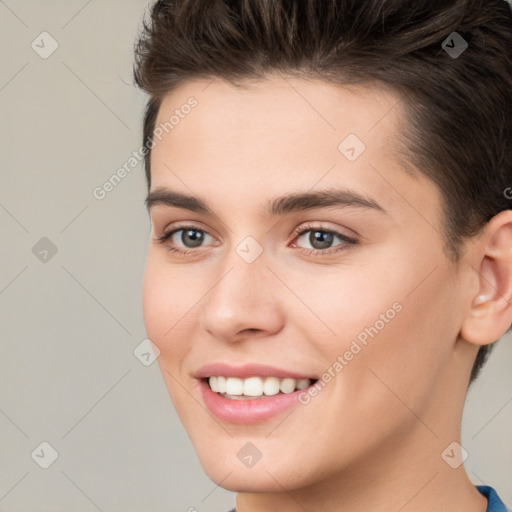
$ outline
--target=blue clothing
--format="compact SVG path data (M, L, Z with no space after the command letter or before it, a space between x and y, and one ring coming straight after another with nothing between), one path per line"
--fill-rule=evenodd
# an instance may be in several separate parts
M486 512L512 512L511 509L507 508L503 502L498 495L494 488L486 485L477 485L476 487L479 492L487 498L488 504ZM236 512L235 508L232 509L227 512Z
M476 486L480 493L484 495L488 499L488 504L486 512L511 512L511 510L505 506L505 505L498 495L494 488L486 485L478 485Z

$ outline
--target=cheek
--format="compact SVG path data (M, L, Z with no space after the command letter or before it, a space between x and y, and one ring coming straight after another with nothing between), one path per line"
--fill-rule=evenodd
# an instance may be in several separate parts
M429 261L405 262L397 265L394 257L395 264L383 261L370 267L374 269L370 274L367 267L358 269L353 266L345 272L334 273L328 278L308 279L308 289L303 284L297 295L307 297L307 307L317 315L316 320L310 313L295 316L302 324L302 331L310 334L321 351L327 368L335 363L340 354L347 362L342 371L348 378L356 393L377 378L369 370L382 377L396 392L400 391L413 399L412 393L416 392L420 395L427 390L450 357L450 352L458 332L457 321L454 317L454 298L457 294L456 285L448 267L439 264L434 273L430 273L437 263ZM315 332L324 335L315 337Z
M198 300L198 291L196 285L185 272L176 270L159 255L152 254L150 250L146 264L143 282L143 316L147 335L160 351L157 361L169 395L182 422L186 423L189 411L186 405L190 397L183 389L183 385L188 385L183 374L181 365L192 347L190 341L193 337L192 331L194 320L194 305Z
M180 351L180 340L186 339L185 331L189 320L193 314L193 306L199 299L199 292L196 284L186 273L176 270L160 258L149 252L143 282L143 314L146 331L148 336L159 349L165 360L169 351Z
M351 391L365 397L362 401L362 410L381 410L384 415L387 408L397 407L397 418L402 414L408 414L401 404L401 400L416 412L424 410L438 381L450 360L451 353L458 331L458 323L454 320L453 299L456 289L448 271L440 268L412 292L415 285L411 285L411 280L401 276L401 284L394 286L391 292L383 293L382 297L388 299L382 303L381 308L396 302L400 303L401 308L387 324L377 324L376 320L382 311L375 309L376 304L372 302L372 317L366 317L367 323L361 333L367 333L366 344L357 356L358 360L350 370L351 377L347 382ZM428 271L418 272L416 276L428 275ZM361 395L360 389L372 390ZM376 332L375 327L384 327ZM374 329L369 328L371 323ZM421 281L421 277L415 280Z
M310 271L301 275L288 275L288 281L294 283L294 290L301 301L292 300L293 309L287 307L286 312L292 322L302 324L301 331L308 334L311 342L317 344L327 356L336 358L337 354L349 348L352 340L358 339L363 343L370 339L370 334L380 337L401 314L403 295L399 278L380 275L374 270L370 273L367 268L358 268L354 266L341 267L328 272L323 268L318 269L316 274Z
M152 257L148 254L143 282L143 314L146 331L150 339L162 350L160 338L169 327L167 315L165 314L170 305L168 295L165 291L166 289L166 282L159 268L155 263Z

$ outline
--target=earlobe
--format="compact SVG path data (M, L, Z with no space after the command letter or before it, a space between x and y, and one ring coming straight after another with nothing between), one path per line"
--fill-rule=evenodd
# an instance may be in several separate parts
M475 247L475 257L472 265L478 281L478 288L462 326L461 331L462 338L475 345L487 345L499 339L508 329L512 323L512 210L506 210L493 217L486 226L483 234Z

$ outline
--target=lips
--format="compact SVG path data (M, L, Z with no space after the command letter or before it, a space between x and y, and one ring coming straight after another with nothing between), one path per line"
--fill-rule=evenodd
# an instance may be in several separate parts
M307 393L309 388L298 390L288 394L280 393L275 395L252 399L239 399L233 400L211 390L205 379L199 379L198 383L201 398L208 410L217 418L222 421L235 424L249 425L270 420L294 407L303 407L305 403L300 400L301 393Z
M207 377L221 375L227 377L235 377L243 379L255 376L264 377L291 378L299 380L306 379L316 380L319 378L312 374L301 373L272 366L257 364L231 365L221 362L204 365L193 376L199 379L204 379Z

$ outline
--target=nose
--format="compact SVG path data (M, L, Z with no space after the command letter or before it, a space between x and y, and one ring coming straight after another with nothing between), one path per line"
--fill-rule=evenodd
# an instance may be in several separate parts
M222 268L214 282L213 286L203 301L203 309L200 317L201 327L212 336L225 341L234 342L250 337L264 337L279 332L284 323L283 291L278 279L268 268L266 259L262 255L250 264L234 253Z

